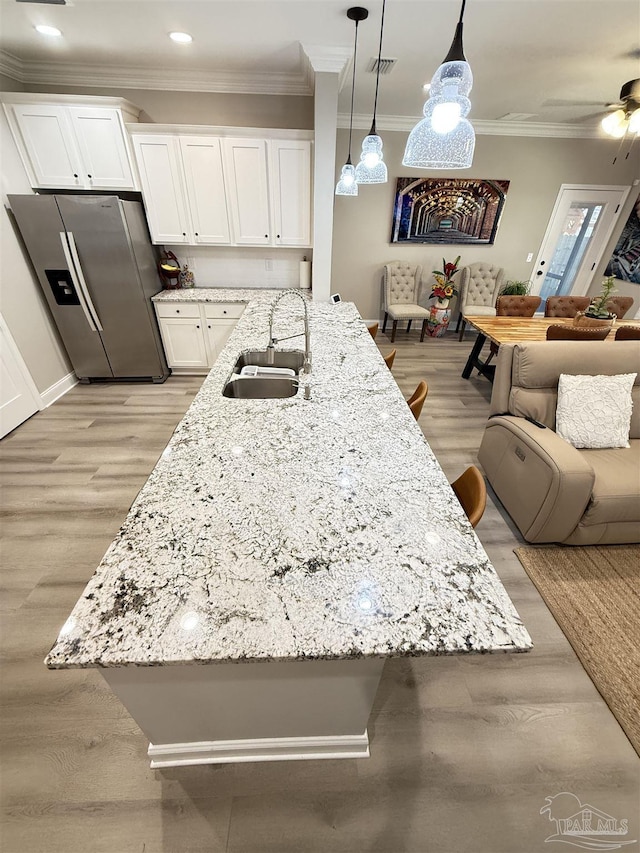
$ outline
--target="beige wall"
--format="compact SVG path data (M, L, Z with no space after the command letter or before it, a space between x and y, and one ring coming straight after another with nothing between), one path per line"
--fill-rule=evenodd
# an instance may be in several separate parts
M0 310L39 391L43 392L67 375L72 369L25 251L17 233L14 223L6 209L6 193L32 193L31 188L11 134L4 113L0 109L0 164L2 176L2 208L0 212L0 242L2 262L0 266Z
M116 88L99 88L32 85L26 88L30 92L79 94L125 98L143 110L139 121L170 124L190 124L305 129L313 129L313 98L301 96L248 95L190 92L173 92Z
M617 145L616 140L556 139L478 135L473 167L466 171L424 172L425 177L438 175L511 180L495 244L488 246L445 246L389 244L396 177L420 174L419 170L405 168L401 164L407 133L381 131L390 181L383 185L360 186L358 197L336 197L334 209L334 234L332 291L341 293L342 298L354 301L365 319L377 318L380 306L382 266L389 261L398 260L422 264L425 283L431 283L430 271L440 268L443 254L449 261L461 254L461 265L484 260L505 267L506 278L528 280L534 272L532 263L527 263L526 257L531 252L535 261L560 185L567 183L629 186L638 175L638 165L632 160L611 165ZM336 178L346 157L348 131L339 131ZM357 162L363 132L355 132L352 159ZM621 215L615 237L628 217Z

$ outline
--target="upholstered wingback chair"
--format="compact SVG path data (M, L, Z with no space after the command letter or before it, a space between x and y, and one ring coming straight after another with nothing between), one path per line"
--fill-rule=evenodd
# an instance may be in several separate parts
M392 318L392 326L391 341L394 342L398 321L407 321L407 332L409 332L412 320L422 320L421 339L423 342L426 329L426 325L430 312L418 304L422 273L422 265L414 265L399 261L395 261L384 266L384 318L382 332L385 333L388 316Z
M460 331L459 340L463 338L466 325L466 316L496 316L495 304L504 279L504 269L484 262L478 262L462 268L460 280L460 311L456 331Z

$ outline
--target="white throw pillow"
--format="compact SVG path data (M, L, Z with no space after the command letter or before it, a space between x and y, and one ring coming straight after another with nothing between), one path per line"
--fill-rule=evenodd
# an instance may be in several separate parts
M631 390L637 373L610 375L571 375L561 374L559 378L556 418L556 432L576 448L600 448L629 447L629 437L632 408Z

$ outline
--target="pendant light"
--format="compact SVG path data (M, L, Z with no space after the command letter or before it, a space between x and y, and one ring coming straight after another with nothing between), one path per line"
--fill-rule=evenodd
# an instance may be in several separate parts
M335 192L335 195L358 196L358 186L355 176L355 170L352 164L351 157L352 128L353 118L357 52L358 27L359 23L367 18L369 13L367 9L363 7L352 7L347 10L347 17L355 22L355 32L353 61L352 84L349 135L348 155L346 163L342 168L340 178L337 184Z
M384 20L386 0L383 0L381 22L374 105L372 124L369 133L363 140L360 160L355 169L356 180L358 184L369 183L386 183L388 179L387 172L387 167L383 160L382 150L383 146L382 140L376 130L376 118L381 56L383 36Z
M473 85L473 75L464 54L462 38L464 13L466 0L462 0L460 16L449 52L432 78L428 99L423 108L424 117L412 130L407 141L403 162L405 166L428 169L462 169L471 167L475 144L475 131L466 117L471 107L468 97Z

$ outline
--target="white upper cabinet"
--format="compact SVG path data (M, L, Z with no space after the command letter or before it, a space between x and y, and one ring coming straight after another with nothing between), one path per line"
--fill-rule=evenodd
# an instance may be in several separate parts
M32 105L15 105L13 112L20 135L16 139L24 159L26 154L36 180L35 187L48 188L82 188L84 183L84 173L75 141L73 137L67 110L63 107L32 104Z
M122 99L74 96L40 95L21 93L3 93L2 97L11 129L31 182L33 188L113 189L136 190L135 173L129 151L123 115L130 121L137 121L138 109Z
M273 241L275 245L292 246L309 246L311 241L310 215L311 205L311 145L309 141L283 140L269 140L269 177L271 196Z
M134 180L125 141L125 132L120 112L116 109L98 109L94 107L70 107L69 112L90 187L94 189L104 189L128 187L134 189Z
M273 243L271 228L267 171L267 158L266 139L222 139L225 172L228 182L229 204L233 226L234 242L239 245L268 245Z
M185 177L188 205L193 232L193 240L196 244L219 245L230 245L231 238L220 138L191 136L193 137L180 137L180 146Z
M192 132L180 133L178 127L165 126L155 131L153 124L130 128L151 235L154 242L164 244L306 247L311 245L311 142L301 137L305 131L293 131L290 138L235 137L223 133L229 129L211 128L222 132L218 135Z
M179 142L177 137L169 135L134 134L132 138L138 166L149 226L153 242L163 244L186 244L193 243L192 230L187 214L187 206L181 167Z

